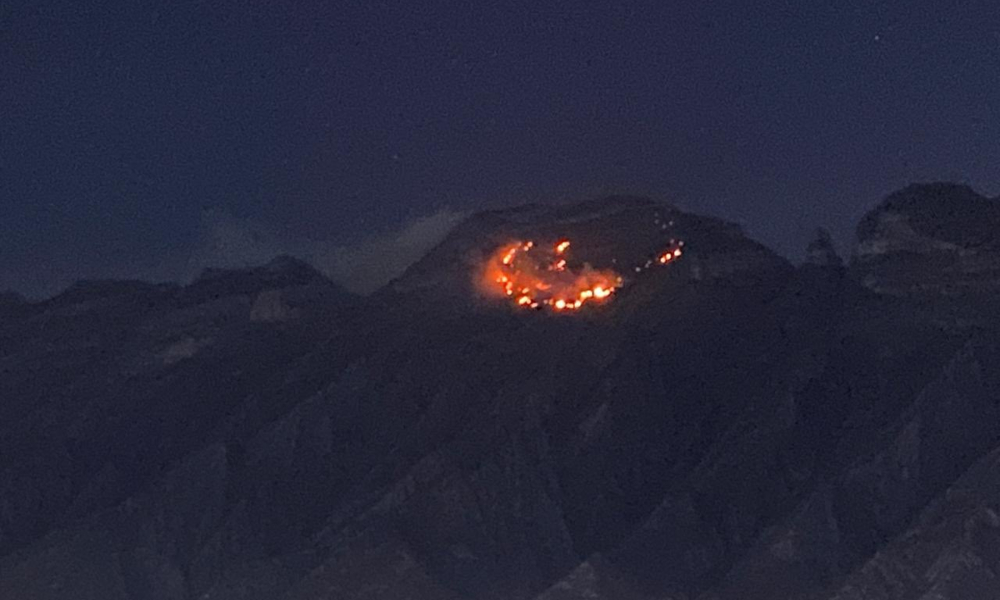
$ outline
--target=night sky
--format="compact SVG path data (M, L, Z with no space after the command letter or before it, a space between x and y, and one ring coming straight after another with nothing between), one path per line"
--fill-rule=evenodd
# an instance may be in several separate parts
M750 234L796 260L817 225L827 225L846 249L856 220L885 194L911 181L946 179L967 182L990 196L1000 193L1000 9L995 0L882 2L833 0L801 2L353 2L126 2L42 0L0 3L0 286L37 296L51 293L81 277L184 278L207 263L261 260L274 250L365 260L372 252L350 253L403 233L418 250L421 236L433 237L465 211L536 201L561 201L612 192L640 193L741 222Z

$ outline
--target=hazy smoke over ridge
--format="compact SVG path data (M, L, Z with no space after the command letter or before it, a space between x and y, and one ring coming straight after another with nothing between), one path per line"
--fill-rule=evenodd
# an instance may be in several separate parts
M225 213L206 213L197 242L188 259L181 279L189 280L207 267L236 268L262 264L279 255L285 254L305 260L334 281L353 292L365 294L373 291L400 274L446 236L459 221L465 217L465 213L445 209L436 213L411 220L395 230L371 235L354 244L342 245L327 241L317 241L285 235L258 222L237 218Z
M369 293L401 274L411 264L420 258L436 245L464 218L466 214L445 209L429 216L414 219L395 231L373 235L356 245L342 246L326 243L318 244L312 253L303 256L322 272L351 291L359 293Z

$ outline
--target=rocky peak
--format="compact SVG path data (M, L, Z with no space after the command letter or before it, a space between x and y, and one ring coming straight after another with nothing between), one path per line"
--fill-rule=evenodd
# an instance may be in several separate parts
M264 265L241 268L206 268L194 281L194 285L211 281L232 280L239 278L255 278L267 283L276 284L300 284L324 278L317 270L302 260L286 255L280 255Z
M934 183L909 186L888 196L862 219L857 228L857 242L853 252L851 268L861 283L872 290L895 295L930 294L934 296L989 296L1000 290L1000 204L977 193L967 186L947 183Z
M755 279L763 272L772 273L790 268L787 262L760 244L746 237L739 226L719 219L686 213L671 205L646 198L629 196L611 196L566 205L532 205L475 214L458 225L446 239L380 293L390 295L408 295L436 301L465 302L477 296L474 282L488 257L500 247L514 241L552 241L565 238L572 241L573 258L596 268L613 270L621 274L628 289L640 280L656 280L644 276L663 248L683 240L686 259L678 262L678 269L683 269L687 277L698 279Z
M303 280L310 280L323 277L314 267L299 259L286 255L281 255L276 257L262 267L262 270L275 276Z
M888 196L862 219L857 229L859 246L858 251L862 255L877 249L880 241L888 242L891 247L914 247L918 249L929 244L939 249L957 248L962 249L1000 249L1000 203L979 194L966 185L938 182L926 184L912 184Z
M282 289L315 285L332 288L337 287L312 266L298 259L288 256L279 256L265 265L235 269L208 268L183 291L184 300L197 303L208 300L232 296L256 295L265 290ZM343 290L342 295L347 296L347 292Z
M807 264L824 267L840 267L844 263L837 253L830 234L825 228L821 227L817 229L814 239L807 245L806 252L806 260Z

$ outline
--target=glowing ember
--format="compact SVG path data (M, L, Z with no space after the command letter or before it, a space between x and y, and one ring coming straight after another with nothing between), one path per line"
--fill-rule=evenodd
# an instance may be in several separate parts
M683 242L679 242L676 248L672 248L667 250L658 257L658 261L662 264L665 264L680 257L682 253L680 246L683 246Z
M558 312L576 311L588 303L603 303L623 286L624 280L614 270L596 269L585 263L576 263L569 258L570 241L563 239L550 246L537 246L533 241L513 242L496 250L487 263L481 286L490 294L508 298L518 307L536 309L546 308ZM682 254L683 242L670 241L670 246L634 269L637 274L657 263L665 265L676 261Z
M497 250L487 264L484 280L486 290L501 296L509 296L517 306L538 309L546 307L556 311L567 311L580 309L586 302L601 302L622 285L622 279L615 271L595 269L587 264L572 264L568 258L569 240L562 240L550 246L537 247L533 241L512 243Z

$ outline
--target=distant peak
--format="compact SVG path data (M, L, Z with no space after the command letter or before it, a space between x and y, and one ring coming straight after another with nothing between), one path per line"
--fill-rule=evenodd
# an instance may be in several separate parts
M857 228L857 239L852 258L852 270L859 281L871 290L897 295L933 295L937 297L963 297L976 306L976 298L993 298L1000 286L1000 203L979 194L964 184L938 183L910 185L888 196L862 219Z
M207 269L189 285L185 288L182 296L184 302L199 302L226 297L255 295L268 290L310 287L330 293L330 297L345 298L350 297L350 293L331 281L311 265L297 258L282 255L260 266L232 269L223 269L215 268Z
M325 278L320 272L304 261L287 255L279 255L264 265L230 268L211 267L204 269L200 275L195 279L195 283L227 278L248 276L255 277L268 281L306 282Z
M264 269L273 273L301 273L318 274L318 272L310 265L304 261L288 255L279 255L264 265Z
M885 235L887 227L892 228L898 219L905 219L908 227L918 236L953 244L960 247L1000 246L997 232L1000 225L1000 203L981 195L967 185L943 182L912 184L887 196L878 206L867 214L858 225L857 236L860 241Z
M841 258L837 253L830 232L824 228L818 227L814 237L807 246L806 251L806 262L811 265L830 267L837 267L842 266L843 262Z
M911 184L887 196L879 205L877 210L900 212L929 211L954 209L985 208L991 206L993 202L967 185L947 182L933 182Z

